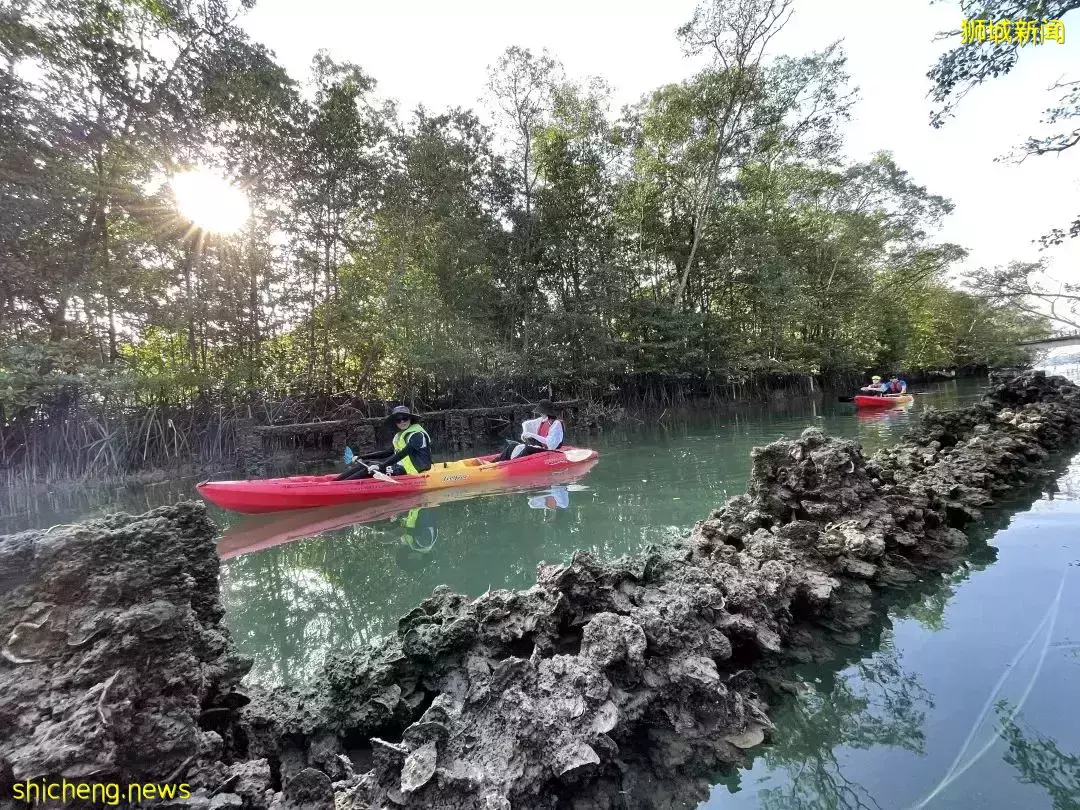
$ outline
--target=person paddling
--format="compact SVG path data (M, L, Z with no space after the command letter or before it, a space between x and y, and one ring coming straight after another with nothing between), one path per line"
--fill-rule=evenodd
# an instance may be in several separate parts
M393 453L381 463L384 469L375 469L388 475L414 475L428 471L432 467L431 454L431 440L429 435L419 423L419 418L404 405L398 405L392 411L388 421L393 422L397 431L393 438ZM338 476L338 480L352 479L369 477L373 474L363 463L354 468ZM377 458L380 454L368 458Z
M892 374L888 382L883 386L882 390L885 395L902 395L907 393L907 383L899 378L897 374Z
M541 418L526 421L522 423L521 442L510 442L499 457L497 461L504 461L521 457L535 453L559 449L562 444L564 435L563 426L553 402L545 399L538 403L534 412Z
M875 374L871 379L871 384L860 389L860 393L871 395L883 395L886 386L882 382L882 378Z

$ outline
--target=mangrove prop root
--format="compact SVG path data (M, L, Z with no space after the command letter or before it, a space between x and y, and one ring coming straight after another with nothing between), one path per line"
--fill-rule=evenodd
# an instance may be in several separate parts
M0 639L18 626L42 625L7 653L30 663L0 668L0 726L15 729L0 745L0 780L50 773L109 772L159 779L193 755L187 779L200 789L186 806L209 806L211 789L253 807L427 808L683 807L703 798L704 774L745 763L748 751L769 739L768 688L780 663L821 659L837 639L849 645L874 628L874 594L956 564L967 543L962 529L1000 496L1041 476L1050 455L1080 441L1080 388L1033 371L997 386L975 407L924 414L899 446L867 459L855 442L829 438L816 429L753 451L749 491L714 511L678 543L604 563L579 552L568 565L540 565L535 586L525 591L493 590L474 600L441 588L400 620L397 633L351 653L331 657L316 682L301 690L254 691L251 705L235 689L245 669L221 628L212 530L199 506L184 504L138 517L121 516L53 533L32 533L0 539L0 565L21 565L29 576L0 602ZM87 650L67 644L108 627ZM119 670L110 688L92 691Z

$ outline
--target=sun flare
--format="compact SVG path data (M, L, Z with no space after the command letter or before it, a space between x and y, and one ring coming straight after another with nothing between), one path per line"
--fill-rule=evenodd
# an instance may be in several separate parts
M172 188L179 212L197 227L206 231L224 234L234 233L242 229L249 215L247 197L245 193L209 170L201 168L176 175L172 180Z

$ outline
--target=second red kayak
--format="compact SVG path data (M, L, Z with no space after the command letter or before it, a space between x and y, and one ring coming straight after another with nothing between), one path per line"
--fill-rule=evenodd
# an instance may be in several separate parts
M913 398L911 395L885 396L870 396L858 395L853 397L853 402L857 408L888 408L913 402Z
M531 477L545 471L556 473L595 461L599 455L596 451L582 448L563 447L558 450L533 454L509 461L498 461L497 454L435 464L424 474L396 476L391 482L370 478L337 480L337 475L301 476L271 479L202 482L196 488L200 495L221 508L251 514L313 508L380 498L390 498L450 487L460 487L505 480L509 483L520 477Z

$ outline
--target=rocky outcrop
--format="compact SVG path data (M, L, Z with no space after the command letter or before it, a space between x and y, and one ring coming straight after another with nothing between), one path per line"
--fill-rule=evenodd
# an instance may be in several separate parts
M787 687L777 673L781 663L827 657L874 626L875 593L955 564L967 541L963 529L1000 495L1039 477L1050 454L1080 440L1080 390L1063 380L1031 372L997 387L977 407L925 416L901 445L867 460L856 443L826 437L815 429L754 451L750 490L709 515L678 543L607 563L579 553L568 565L540 566L535 587L523 592L492 591L474 600L441 589L400 620L396 635L332 660L310 688L254 695L249 706L234 688L242 667L217 629L216 568L201 512L191 505L55 533L64 547L120 530L109 543L124 560L141 560L150 572L125 591L124 607L114 606L104 585L81 597L86 611L116 613L98 656L110 662L89 670L51 634L41 643L57 661L48 700L23 690L16 701L0 702L0 719L19 723L15 743L0 742L0 765L19 777L81 762L96 748L80 735L102 733L88 713L97 695L112 712L113 696L143 707L147 718L163 713L191 734L165 748L175 760L190 757L191 782L209 792L255 806L368 807L484 808L649 807L692 800L696 774L743 763L747 752L769 737L768 700ZM40 534L6 539L0 546L35 577L16 586L22 601L0 603L4 633L40 622L34 603L60 600L47 586L55 563L37 551L49 538ZM116 691L109 649L120 644L156 650L155 624L118 623L125 610L145 612L156 597L171 605L181 632L164 642L167 655L187 662L181 676L164 670L162 652ZM156 776L166 771L151 733L139 739L142 760L122 746L107 755L103 767ZM59 757L37 733L28 706L46 706L66 750L87 752ZM15 647L16 661L0 672L0 691L29 666L38 647ZM106 582L117 566L99 571L80 545L79 579ZM85 619L61 625L68 634L84 631ZM78 687L66 685L85 670Z
M186 503L137 516L116 515L78 525L0 537L0 564L4 587L0 599L0 800L12 797L12 782L43 777L91 781L196 781L217 784L229 776L223 763L247 743L235 738L239 709L248 699L235 688L251 665L238 655L222 624L214 528L200 504Z

